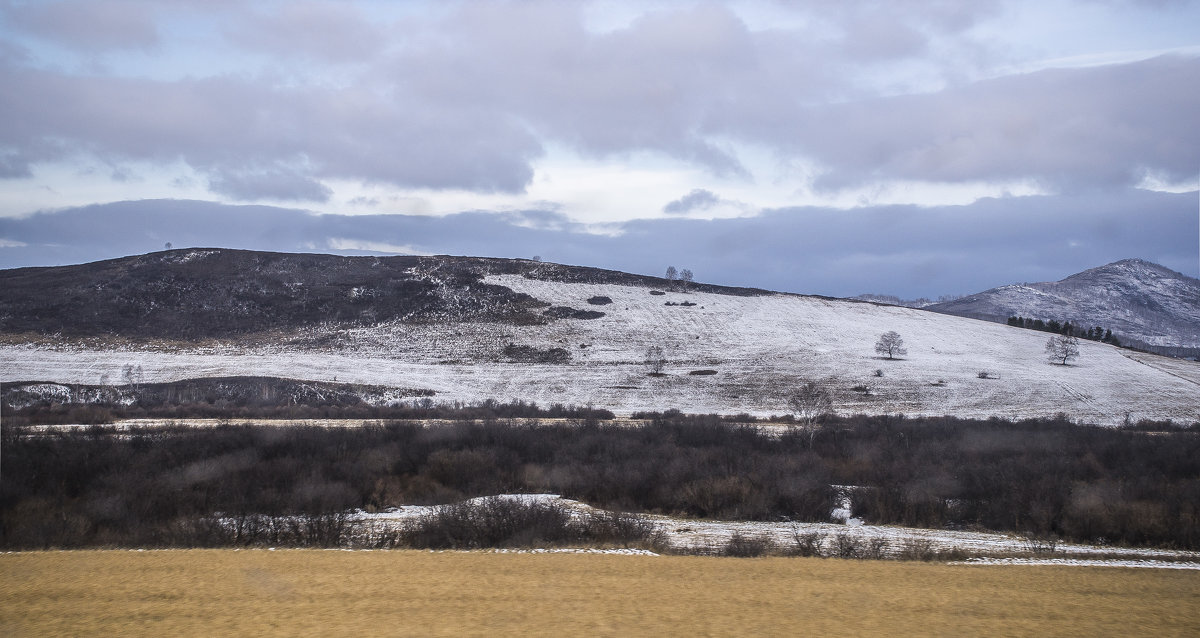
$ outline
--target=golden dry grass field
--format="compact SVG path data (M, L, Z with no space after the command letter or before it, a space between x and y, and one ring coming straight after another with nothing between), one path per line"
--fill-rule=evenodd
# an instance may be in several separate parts
M1200 634L1200 572L1146 569L978 566L788 558L750 559L600 555L391 552L197 550L193 551L89 551L0 554L0 636L89 635L469 636L594 635L839 635L1176 636Z

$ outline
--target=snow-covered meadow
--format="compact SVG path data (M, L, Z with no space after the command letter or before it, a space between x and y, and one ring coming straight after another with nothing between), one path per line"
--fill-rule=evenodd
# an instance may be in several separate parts
M0 381L32 380L81 383L120 382L123 365L140 365L147 383L211 376L254 375L432 389L438 402L521 399L546 404L590 404L619 413L675 408L688 412L779 414L787 411L785 396L801 379L817 381L831 392L837 412L1016 418L1049 416L1062 412L1087 423L1116 424L1128 417L1200 421L1200 364L1138 353L1082 340L1079 358L1069 366L1051 365L1044 356L1045 333L896 306L780 294L744 297L712 293L669 291L657 296L641 286L543 281L516 275L489 275L484 281L528 294L552 305L606 313L597 319L561 319L528 327L496 323L394 323L354 329L318 328L265 345L246 346L230 342L193 346L93 346L78 342L0 345ZM564 363L514 363L502 353L507 344L566 349L571 359ZM891 330L901 334L908 353L895 361L881 358L873 349L881 333ZM645 360L648 347L661 346L668 361L662 377L648 376ZM609 305L588 305L589 297L610 297Z

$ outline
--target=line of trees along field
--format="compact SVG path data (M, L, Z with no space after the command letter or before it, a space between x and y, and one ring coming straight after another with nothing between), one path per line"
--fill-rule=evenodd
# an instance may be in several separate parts
M343 524L346 510L454 502L467 497L514 492L551 492L611 509L727 519L826 521L838 498L835 486L852 486L854 513L870 523L940 528L982 528L1051 535L1073 540L1200 549L1200 435L1194 429L1159 433L1078 426L1060 419L1018 422L862 416L832 419L811 432L799 428L782 436L713 416L648 414L645 427L632 427L588 419L564 424L522 419L467 421L432 428L405 421L358 428L333 428L233 425L201 430L181 427L118 432L100 427L48 433L4 426L0 485L0 546L7 548L110 546L190 546L199 543L195 520L218 516L245 522L261 515L304 515L317 522L311 544L337 545L340 535L323 527Z

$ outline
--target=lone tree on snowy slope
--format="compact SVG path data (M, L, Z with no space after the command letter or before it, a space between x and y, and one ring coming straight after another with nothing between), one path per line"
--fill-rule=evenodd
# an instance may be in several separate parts
M901 356L907 354L903 340L897 332L893 331L884 332L875 345L875 351L882 355L886 355L888 359L893 359L897 356Z
M1045 350L1048 360L1052 363L1067 366L1069 361L1076 359L1079 355L1078 339L1070 335L1054 335L1049 338L1045 346Z

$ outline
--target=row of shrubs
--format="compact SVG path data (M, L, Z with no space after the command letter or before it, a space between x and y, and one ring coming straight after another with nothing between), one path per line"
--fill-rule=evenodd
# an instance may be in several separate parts
M931 540L922 538L907 538L896 545L881 537L865 537L846 532L829 535L815 531L795 531L790 542L780 542L768 537L734 533L728 541L703 553L735 557L785 556L878 560L887 559L917 561L963 560L969 556L960 548L947 550L937 548Z
M0 404L6 422L11 425L104 424L127 419L224 419L232 421L255 418L293 420L310 419L415 420L468 419L484 420L497 419L570 418L594 421L614 419L614 414L609 410L571 404L558 403L545 405L519 400L503 402L492 399L476 402L438 402L425 395L388 405L370 405L363 402L310 403L230 401L226 399L167 402L144 399L139 395L133 402L58 403L48 399L18 408L7 402ZM178 384L146 384L134 390L131 386L119 386L124 391L155 396L162 393L162 387ZM76 384L71 386L78 394L101 394L105 386ZM344 388L342 395L350 394L355 386L348 384L324 384ZM4 399L16 398L11 383L4 388ZM431 391L411 390L410 394L432 393ZM248 383L255 379L243 378Z

